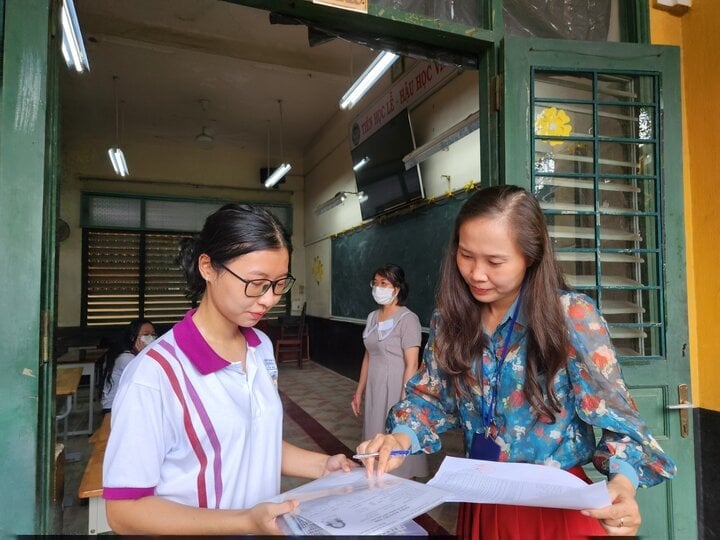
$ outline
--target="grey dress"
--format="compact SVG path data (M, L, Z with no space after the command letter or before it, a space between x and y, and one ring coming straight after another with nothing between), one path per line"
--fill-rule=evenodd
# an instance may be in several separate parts
M417 315L402 305L394 314L392 318L378 324L378 311L370 312L363 335L364 343L369 356L367 381L365 395L363 439L367 440L379 433L384 433L386 419L389 409L400 400L403 384L403 375L405 367L403 350L414 347L421 347L421 326ZM427 458L425 454L407 456L403 465L390 473L406 478L428 476Z

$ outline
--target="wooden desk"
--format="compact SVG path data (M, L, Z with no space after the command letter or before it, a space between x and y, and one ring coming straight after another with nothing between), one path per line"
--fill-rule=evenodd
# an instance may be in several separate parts
M56 382L56 397L66 397L66 406L64 411L56 416L56 420L64 420L63 440L66 441L68 434L68 418L72 409L73 397L77 391L83 371L81 367L71 367L67 368L58 368Z
M110 430L110 422L111 414L109 413L103 416L102 422L99 428L89 437L88 442L94 445L98 443L106 443L109 436Z
M57 369L56 390L56 396L62 397L76 394L83 371L82 368L76 367L63 367Z
M82 368L82 375L88 375L90 379L88 417L88 425L87 429L69 433L68 435L78 435L82 434L91 435L93 428L93 417L95 386L96 363L100 360L102 360L107 352L107 349L91 348L93 349L71 349L57 359L58 367L78 367Z
M111 531L106 515L105 506L105 501L102 497L103 488L102 473L104 455L110 428L110 414L106 414L99 429L90 437L89 442L94 445L84 472L78 492L78 497L82 499L88 499L88 534L93 535Z

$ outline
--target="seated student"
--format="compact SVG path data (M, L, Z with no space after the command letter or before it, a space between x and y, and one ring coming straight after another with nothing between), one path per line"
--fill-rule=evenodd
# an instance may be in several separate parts
M146 319L140 318L130 322L124 333L123 338L120 344L108 352L105 368L105 380L102 395L102 409L104 414L110 412L112 405L122 373L133 358L156 338L156 331L152 322Z

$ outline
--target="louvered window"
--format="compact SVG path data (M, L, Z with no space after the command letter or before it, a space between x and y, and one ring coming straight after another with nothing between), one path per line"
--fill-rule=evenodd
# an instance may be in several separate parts
M177 322L192 305L185 295L186 287L185 279L177 261L179 243L201 229L206 216L224 204L215 202L179 201L87 194L83 197L84 217L84 245L83 268L84 273L83 318L86 326L122 326L138 317L145 317L157 324L171 324ZM288 314L290 294L283 296L266 317L271 319ZM292 218L290 206L265 206L277 216L287 228Z
M122 325L140 316L147 318L158 324L177 322L192 305L185 295L185 280L176 260L180 241L191 235L184 233L154 233L87 230L85 243L87 247L86 268L86 291L85 318L87 326Z
M533 190L543 207L558 261L570 286L595 298L608 323L612 339L619 355L627 360L643 358L662 358L664 354L663 268L662 251L660 173L662 169L657 162L659 103L657 77L652 75L592 72L557 72L538 70L534 72L533 103L535 114L534 139L535 164L532 177Z

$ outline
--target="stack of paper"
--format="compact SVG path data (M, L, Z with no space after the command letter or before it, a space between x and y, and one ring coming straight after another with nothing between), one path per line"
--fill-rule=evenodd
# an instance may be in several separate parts
M284 493L272 500L276 502L294 498L301 503L292 513L283 516L283 525L289 535L373 535L394 534L415 535L425 534L424 530L410 520L448 501L505 504L573 509L601 508L611 504L605 481L589 485L567 471L542 465L508 463L446 457L434 478L425 484L387 474L379 478L367 478L365 468L356 469L349 473L337 472Z
M446 457L435 476L427 484L450 493L448 501L505 504L570 509L588 509L609 506L611 503L605 481L589 484L570 473L561 469L547 466L521 463L497 462L450 457Z
M359 468L348 473L337 472L284 493L273 500L278 501L293 499L300 501L299 507L293 512L284 516L285 524L290 534L301 535L373 535L396 534L400 531L407 535L425 534L424 529L409 521L442 503L449 495L443 491L421 483L387 474L379 478L367 478L365 468Z

